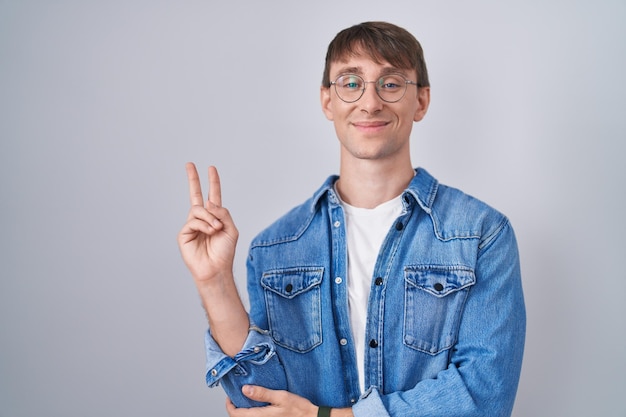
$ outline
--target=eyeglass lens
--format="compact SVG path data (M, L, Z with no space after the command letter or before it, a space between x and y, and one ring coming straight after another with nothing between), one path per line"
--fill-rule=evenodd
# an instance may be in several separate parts
M392 74L383 76L376 81L369 82L365 82L362 77L355 74L349 74L338 77L334 84L337 93L340 99L347 102L354 102L360 99L364 92L367 83L373 83L380 98L387 102L394 102L398 101L403 97L407 87L407 81L401 76Z

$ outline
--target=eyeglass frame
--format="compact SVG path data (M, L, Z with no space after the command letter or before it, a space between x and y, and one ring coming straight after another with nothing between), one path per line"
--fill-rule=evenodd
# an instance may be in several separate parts
M366 84L371 83L377 83L383 78L389 76L397 76L405 81L403 94L397 100L391 101L387 100L381 96L379 89L377 85L375 86L375 90L378 97L382 100L387 103L395 103L401 100L405 96L407 89L407 85L414 85L418 88L422 87L419 82L416 82L405 78L405 76L399 73L392 73L383 75L374 81L367 81L361 76L357 74L353 73L348 73L344 74L340 74L335 80L330 82L330 85L335 87L335 92L340 100L346 103L354 103L362 98L366 90ZM363 81L363 87L359 96L359 97L354 100L350 101L346 100L341 96L337 90L337 82L340 78L345 77L350 77L352 76L357 77Z

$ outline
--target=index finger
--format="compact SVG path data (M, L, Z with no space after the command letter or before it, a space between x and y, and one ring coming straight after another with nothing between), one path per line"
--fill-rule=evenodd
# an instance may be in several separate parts
M188 178L190 197L190 202L192 206L204 206L204 205L200 182L196 167L192 162L186 163L186 169Z
M210 166L208 171L209 181L209 201L217 206L221 207L222 203L221 190L221 184L219 175L216 166Z

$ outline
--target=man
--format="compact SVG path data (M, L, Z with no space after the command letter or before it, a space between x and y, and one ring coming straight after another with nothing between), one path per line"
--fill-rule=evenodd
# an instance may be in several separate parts
M195 281L208 316L207 349L207 384L221 384L228 394L227 409L231 416L510 416L521 368L525 329L525 314L515 235L507 218L478 200L438 183L424 168L414 169L410 160L410 135L413 123L423 119L430 101L430 88L422 50L417 40L404 29L384 22L367 22L341 31L329 45L321 90L321 106L327 118L333 122L340 145L340 176L331 176L308 201L292 210L252 240L247 261L250 313L244 310L234 282L232 267L238 232L228 211L221 206L220 180L214 167L209 168L209 198L204 202L195 165L187 164L192 208L178 239L181 253Z

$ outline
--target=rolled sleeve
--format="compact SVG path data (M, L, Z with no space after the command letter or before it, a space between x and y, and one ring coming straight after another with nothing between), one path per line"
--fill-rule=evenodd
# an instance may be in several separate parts
M287 389L286 377L281 364L277 357L274 344L268 334L257 327L252 327L241 351L233 357L226 355L213 338L209 329L205 335L206 359L206 382L209 387L214 387L221 385L230 399L236 407L242 407L246 408L267 405L249 399L242 394L241 389L244 385L249 384L257 385L272 389Z
M352 407L352 411L355 417L389 417L389 414L382 401L379 391L375 388L371 388L365 392L356 404Z

